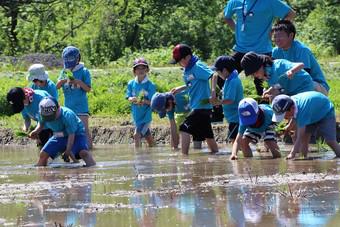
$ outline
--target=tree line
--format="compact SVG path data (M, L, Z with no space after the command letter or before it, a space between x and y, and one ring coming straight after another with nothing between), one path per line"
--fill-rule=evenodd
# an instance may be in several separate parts
M200 56L206 59L220 55L230 53L234 42L233 32L223 23L223 9L227 1L223 0L199 0L195 1L179 0L71 0L0 0L0 55L11 56L19 56L30 53L51 53L59 56L65 46L72 44L80 48L86 61L94 66L103 65L118 59L128 52L140 51L167 47L182 42L190 44ZM340 0L288 0L288 4L297 12L296 23L298 38L309 45L317 55L338 55L340 48Z

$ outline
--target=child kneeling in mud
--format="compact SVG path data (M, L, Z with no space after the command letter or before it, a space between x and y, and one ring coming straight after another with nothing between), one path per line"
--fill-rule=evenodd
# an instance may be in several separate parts
M239 147L243 152L244 157L251 157L253 156L249 143L256 143L262 138L264 139L265 147L271 151L273 158L277 158L281 157L278 146L276 140L275 125L272 121L273 111L270 106L266 104L262 104L258 105L254 99L250 98L245 98L240 101L238 108L240 125L239 128L238 133L232 148L232 154L230 158L232 160L238 159L237 154Z
M57 157L60 153L64 153L64 156L69 157L76 163L79 159L83 159L87 167L95 165L96 163L93 158L91 153L89 151L86 133L85 130L84 125L78 116L73 111L66 107L59 107L58 102L51 97L46 97L39 102L39 111L40 117L37 128L29 134L31 138L36 138L38 134L44 127L49 128L53 131L53 135L43 147L41 150L39 160L36 166L47 166L49 156L53 159Z

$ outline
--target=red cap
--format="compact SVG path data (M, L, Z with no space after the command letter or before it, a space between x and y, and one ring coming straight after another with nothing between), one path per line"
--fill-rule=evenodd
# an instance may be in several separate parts
M173 58L169 63L171 64L175 64L179 62L182 59L189 55L192 55L192 51L191 47L185 44L179 44L175 46L173 50Z

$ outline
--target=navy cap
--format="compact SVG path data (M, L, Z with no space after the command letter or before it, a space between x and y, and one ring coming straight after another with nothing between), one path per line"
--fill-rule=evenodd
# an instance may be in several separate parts
M64 68L67 69L71 69L75 67L80 59L80 53L79 49L73 46L69 46L65 48L62 53L62 57L64 64Z
M158 113L160 118L164 118L166 115L166 113L167 101L172 99L173 100L175 99L174 95L170 93L156 93L152 96L151 103L151 108Z
M294 102L291 97L282 94L275 97L272 102L272 108L274 113L272 117L272 121L275 122L280 122L284 119L285 113L285 112L289 110L294 103Z

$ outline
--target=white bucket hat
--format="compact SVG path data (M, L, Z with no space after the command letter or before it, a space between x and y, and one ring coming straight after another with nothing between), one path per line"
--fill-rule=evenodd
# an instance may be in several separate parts
M40 64L34 64L30 66L28 70L29 74L27 75L27 79L28 81L32 81L36 79L39 80L43 81L48 79L48 75L47 71L45 71L44 65Z

